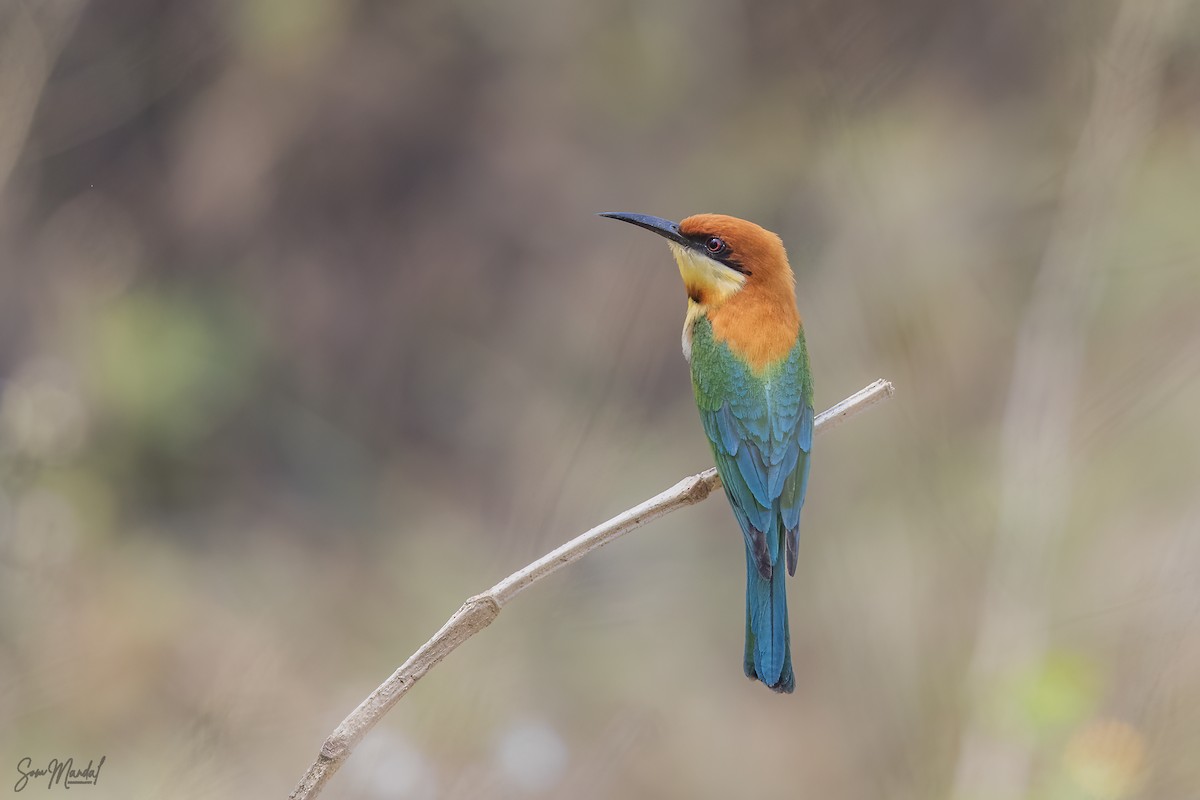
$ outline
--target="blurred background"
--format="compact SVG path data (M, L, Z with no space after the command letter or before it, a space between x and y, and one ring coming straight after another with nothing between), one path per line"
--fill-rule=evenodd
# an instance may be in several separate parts
M779 231L790 249L822 409L881 376L896 383L895 399L818 440L790 606L798 691L779 697L742 677L744 547L723 498L659 520L533 588L414 688L335 775L324 796L348 798L1195 798L1200 784L1200 8L1182 0L1032 2L680 0L633 2L5 0L0 16L0 772L13 784L18 758L108 758L90 798L284 797L338 722L471 596L564 541L710 464L679 343L685 295L662 241L593 212L732 213Z

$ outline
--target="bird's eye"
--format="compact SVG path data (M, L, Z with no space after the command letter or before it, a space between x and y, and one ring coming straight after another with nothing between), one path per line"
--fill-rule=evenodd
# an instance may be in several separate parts
M708 251L713 254L719 254L727 249L726 243L721 238L713 236L707 239L705 246Z

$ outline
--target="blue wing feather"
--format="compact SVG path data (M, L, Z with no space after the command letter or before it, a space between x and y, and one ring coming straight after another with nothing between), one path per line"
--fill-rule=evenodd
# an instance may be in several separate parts
M720 444L728 455L737 455L741 438L739 428L731 412L729 405L726 402L714 416L720 436L719 442L714 440L713 445Z
M694 337L693 347L706 346L719 356L720 377L694 374L701 417L730 500L751 552L759 558L758 569L767 578L778 561L781 538L786 545L789 574L794 574L800 511L804 501L814 418L803 339L767 381L756 376L721 343L713 342L708 331L707 341L698 343Z

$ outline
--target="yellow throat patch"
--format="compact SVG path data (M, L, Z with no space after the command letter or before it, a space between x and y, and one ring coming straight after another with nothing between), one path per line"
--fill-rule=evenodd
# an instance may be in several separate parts
M694 300L705 305L714 305L722 301L742 288L746 281L746 276L706 256L672 242L668 242L689 295Z
M669 241L670 247L677 264L688 294L688 305L682 335L682 348L685 358L690 362L693 327L697 320L707 312L708 308L719 304L742 288L746 281L746 276L712 259Z

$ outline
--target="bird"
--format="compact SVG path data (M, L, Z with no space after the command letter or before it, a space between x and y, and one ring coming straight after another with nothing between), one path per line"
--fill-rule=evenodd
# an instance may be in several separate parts
M796 682L792 665L784 570L793 577L797 567L800 516L806 493L814 428L813 384L802 322L796 304L794 276L781 237L754 223L722 214L696 214L679 222L637 213L605 212L599 215L635 225L665 237L683 280L688 302L681 341L701 419L730 506L744 536L747 572L744 672L779 693L793 693Z

